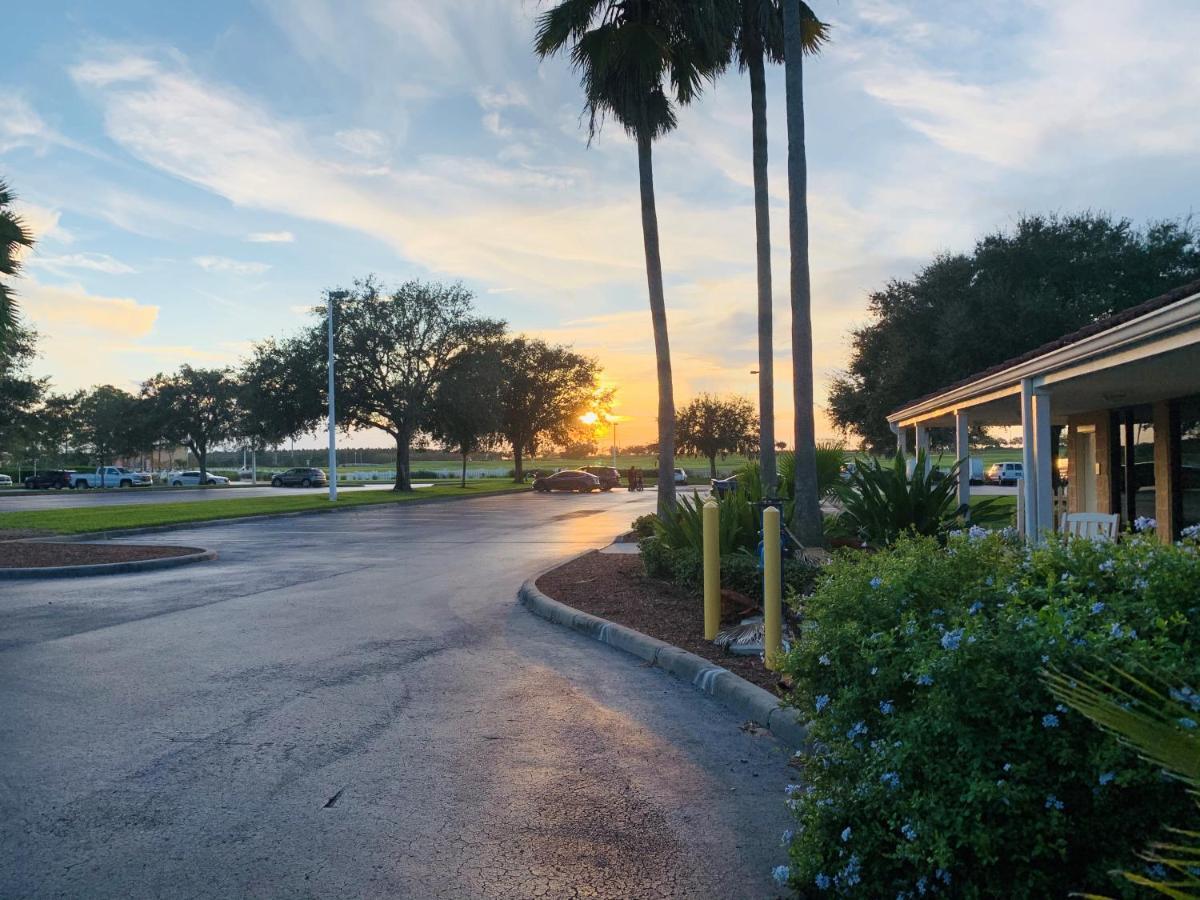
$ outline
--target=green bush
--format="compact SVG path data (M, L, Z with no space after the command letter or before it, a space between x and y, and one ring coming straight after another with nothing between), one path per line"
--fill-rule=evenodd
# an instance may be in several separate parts
M651 537L654 533L654 524L657 520L657 514L651 513L636 517L631 524L631 530L640 538Z
M703 561L701 552L685 547L677 550L664 545L656 538L648 538L639 542L644 567L649 576L667 580L698 596L703 591ZM743 551L721 555L721 587L736 591L757 600L762 596L762 581L757 556ZM807 593L814 581L815 569L799 560L783 560L784 591L786 595Z
M706 499L694 493L680 496L673 512L664 518L655 517L652 523L656 536L665 546L675 550L689 549L699 553L703 551L703 536L702 513ZM757 552L759 533L758 510L737 493L729 493L718 500L719 512L719 544L722 555L744 550Z
M886 546L902 534L941 535L960 522L968 510L959 508L957 497L957 480L959 464L955 463L947 474L941 475L927 465L924 452L918 453L911 473L907 472L905 456L899 453L887 465L872 457L861 459L845 481L834 488L844 507L836 522L836 529L842 536L860 539L874 547ZM985 499L974 506L975 515L986 514L991 501Z
M804 607L805 620L785 667L796 685L791 699L809 721L813 750L805 760L802 787L790 787L787 801L801 825L790 839L791 866L776 873L803 893L874 897L1059 897L1085 889L1129 896L1130 887L1109 872L1141 866L1136 851L1187 819L1192 805L1182 790L1114 738L1053 700L1040 675L1048 667L1071 673L1113 665L1128 671L1151 669L1175 684L1196 686L1200 678L1200 560L1195 543L1166 547L1145 536L1117 543L1077 540L1030 550L978 528L950 535L945 548L933 537L901 536L892 548L874 554L842 553L825 572Z

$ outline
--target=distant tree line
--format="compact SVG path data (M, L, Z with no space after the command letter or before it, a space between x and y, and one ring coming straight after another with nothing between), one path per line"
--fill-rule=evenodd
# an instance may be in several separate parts
M434 440L465 458L505 444L513 453L517 479L523 478L523 459L550 444L567 444L580 427L579 416L597 401L598 363L568 348L508 332L504 322L476 315L471 293L462 286L410 281L389 292L372 277L326 295L333 308L337 426L343 430L381 429L395 441L396 490L412 490L410 460L413 444ZM198 368L187 365L147 379L136 394L110 385L68 394L53 393L47 381L27 374L36 348L36 333L14 318L0 360L0 455L21 459L87 459L95 465L183 445L195 456L203 478L213 449L235 445L258 449L276 446L323 425L327 418L327 304L314 308L311 324L296 334L259 342L238 367Z

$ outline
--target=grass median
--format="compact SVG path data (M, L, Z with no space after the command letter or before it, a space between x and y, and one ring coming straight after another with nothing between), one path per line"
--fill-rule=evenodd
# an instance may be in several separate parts
M340 492L337 503L331 503L325 490L314 491L312 495L218 499L170 503L139 503L0 513L0 531L33 531L66 535L207 521L307 511L330 511L334 509L416 501L433 498L469 498L529 489L499 479L468 481L465 489L457 482L439 484L405 493L377 490Z

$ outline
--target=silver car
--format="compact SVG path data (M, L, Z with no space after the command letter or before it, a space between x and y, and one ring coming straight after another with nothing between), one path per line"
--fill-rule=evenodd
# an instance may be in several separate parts
M201 473L197 469L179 472L170 473L167 480L171 486L199 485L203 484L210 485L227 485L231 481L226 477L209 473L205 481L201 482Z

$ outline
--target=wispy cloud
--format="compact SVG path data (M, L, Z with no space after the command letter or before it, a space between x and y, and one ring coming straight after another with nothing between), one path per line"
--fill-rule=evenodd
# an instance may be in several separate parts
M81 253L61 255L44 255L35 252L28 262L31 267L42 268L54 271L73 270L87 270L111 275L130 274L138 271L133 267L104 253Z
M246 240L253 243L291 243L295 241L295 234L290 231L284 230L280 231L254 232L248 235Z
M270 264L250 261L241 261L221 256L199 256L192 259L194 263L206 271L242 275L251 275L262 274L271 268Z

